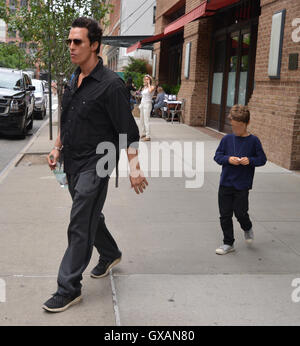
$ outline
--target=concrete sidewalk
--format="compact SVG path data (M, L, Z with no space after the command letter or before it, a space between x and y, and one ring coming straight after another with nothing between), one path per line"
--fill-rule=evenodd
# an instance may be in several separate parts
M215 249L223 242L218 219L217 195L220 168L212 159L219 141L218 136L206 129L200 130L176 123L171 124L159 119L151 119L153 141L165 141L164 147L178 140L183 148L186 142L204 142L204 184L198 189L186 189L187 177L148 177L149 187L145 194L137 195L132 191L127 177L120 178L119 189L114 188L114 178L111 179L108 196L104 209L107 224L123 252L123 260L113 271L112 276L99 280L92 280L88 275L98 258L96 250L83 278L83 302L60 314L48 314L41 309L43 303L56 289L56 277L59 265L67 245L67 229L71 203L68 191L60 188L46 165L45 156L53 145L48 139L48 126L44 127L17 166L10 170L5 178L0 180L0 278L4 280L6 287L6 302L0 302L0 325L157 325L300 325L300 303L292 301L292 280L300 277L300 176L270 163L257 169L253 189L250 194L250 214L254 225L255 241L251 248L245 244L241 230L235 221L236 252L225 256L215 255ZM175 153L172 157L176 164L185 163L190 170L196 167L196 155ZM146 149L154 144L149 142L141 147L141 158L143 169L147 166ZM125 167L124 156L120 166Z

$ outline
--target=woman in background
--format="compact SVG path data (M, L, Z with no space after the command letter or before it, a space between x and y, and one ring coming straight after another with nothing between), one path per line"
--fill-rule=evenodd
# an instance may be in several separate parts
M141 98L140 110L141 136L141 140L145 141L149 141L151 140L150 133L150 123L149 125L150 116L152 108L152 98L154 94L155 88L156 87L151 84L153 84L152 79L150 75L145 75L144 80L144 86L141 92L142 100Z

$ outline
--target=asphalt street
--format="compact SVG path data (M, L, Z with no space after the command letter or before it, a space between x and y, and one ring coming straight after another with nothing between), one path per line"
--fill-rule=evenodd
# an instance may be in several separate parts
M33 129L29 131L25 139L19 139L15 136L7 136L0 133L0 174L16 156L28 143L31 139L34 134L36 134L39 129L45 121L47 121L49 115L49 111L47 111L47 116L42 120L34 119ZM57 100L56 96L53 100L53 110L56 110L57 106Z

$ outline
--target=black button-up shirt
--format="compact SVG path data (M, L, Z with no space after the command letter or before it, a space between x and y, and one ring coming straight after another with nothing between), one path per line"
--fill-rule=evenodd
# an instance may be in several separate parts
M67 174L76 174L80 172L96 168L97 161L106 154L96 154L96 149L99 143L108 142L115 144L118 161L119 149L126 148L132 145L138 148L139 134L138 128L132 114L124 81L114 72L104 67L102 59L100 57L99 62L93 71L82 82L79 88L77 87L78 83L78 77L81 72L80 68L77 69L72 80L66 87L62 102L61 129L61 141L63 145L64 169ZM123 134L127 135L127 142L119 147L119 134Z

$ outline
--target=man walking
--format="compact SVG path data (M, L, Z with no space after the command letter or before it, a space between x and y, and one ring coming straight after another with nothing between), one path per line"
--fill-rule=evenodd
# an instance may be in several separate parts
M102 210L106 197L109 179L109 175L104 168L98 165L100 159L105 158L108 152L97 151L97 146L102 143L112 143L116 149L116 155L110 155L114 160L114 167L117 163L120 149L127 149L127 154L130 165L130 179L132 188L138 193L143 192L148 183L139 168L137 147L139 139L139 131L131 112L125 85L118 75L103 66L103 61L98 56L100 50L102 31L98 23L92 19L84 17L80 17L73 22L67 42L72 62L79 66L75 72L70 83L66 88L62 103L62 111L60 132L55 142L55 146L48 157L48 165L53 170L63 150L64 169L67 175L69 190L73 201L68 232L68 246L60 266L57 281L58 285L57 292L42 306L46 310L52 312L60 312L81 301L81 286L82 274L88 265L94 245L101 256L98 263L90 275L94 278L100 278L108 275L110 269L121 260L121 252L106 226ZM119 145L119 134L127 135L127 142ZM111 161L107 165L111 167Z

